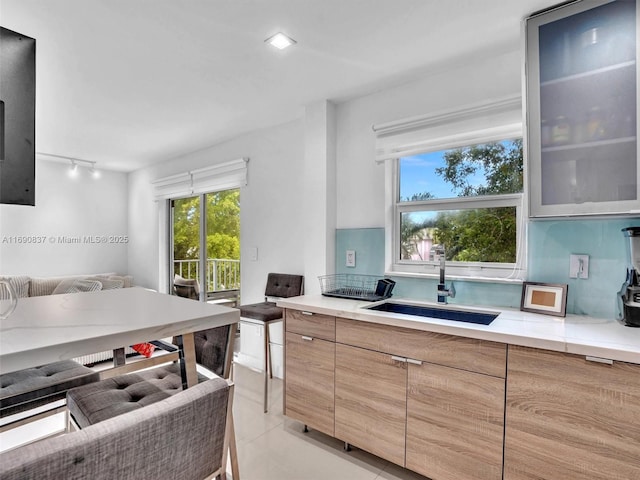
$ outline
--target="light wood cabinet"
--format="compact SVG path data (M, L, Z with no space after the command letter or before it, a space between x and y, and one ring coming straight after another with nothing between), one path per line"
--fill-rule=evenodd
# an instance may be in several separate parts
M303 311L299 311L287 309L285 312L286 320L286 331L292 332L307 336L331 341L335 341L335 332L336 318L332 316Z
M285 310L285 374L283 404L283 411L286 416L300 421L313 428L329 435L334 435L334 395L335 361L335 342L323 338L335 338L335 318L323 315L305 314L297 311Z
M616 361L610 365L588 361L582 356L510 346L507 381L504 480L555 480L560 479L583 480L630 480L640 478L640 366Z
M640 480L640 365L618 362L605 364L588 361L581 356L504 344L404 328L286 310L284 414L325 433L435 480Z
M504 379L428 363L408 365L407 423L406 446L406 467L436 480L501 480L502 468L505 384Z
M436 480L501 480L502 466L506 345L402 328L336 318L336 404L335 437Z
M337 342L433 363L504 378L506 369L506 344L476 339L467 338L412 329L336 318L336 338Z
M405 451L405 437L407 390L406 362L395 360L391 355L346 345L336 344L335 434L337 438L404 467Z

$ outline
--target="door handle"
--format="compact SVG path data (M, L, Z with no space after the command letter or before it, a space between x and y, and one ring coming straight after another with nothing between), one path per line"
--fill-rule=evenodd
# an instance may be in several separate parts
M423 362L419 360L408 358L407 358L406 362L415 365L421 366Z
M392 354L391 359L394 361L405 363L407 363L408 359L404 357L394 356Z
M312 316L315 314L313 312L303 311L301 311L302 316L303 315Z
M587 361L612 365L613 365L613 360L609 359L591 356L584 356Z
M313 337L305 336L301 336L302 340L307 341L313 341Z

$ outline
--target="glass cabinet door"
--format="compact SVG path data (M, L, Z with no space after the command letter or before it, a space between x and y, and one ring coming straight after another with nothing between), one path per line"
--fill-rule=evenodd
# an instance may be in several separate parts
M581 1L530 18L526 20L527 40L526 50L527 60L527 140L530 210L531 217L566 215L618 214L640 214L639 177L637 146L637 9L635 0Z

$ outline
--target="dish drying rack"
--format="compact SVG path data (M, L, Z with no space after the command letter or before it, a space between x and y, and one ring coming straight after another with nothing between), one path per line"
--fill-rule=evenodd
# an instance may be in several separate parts
M332 297L362 300L369 301L379 301L391 297L391 291L395 282L379 276L371 275L347 274L332 274L330 275L318 276L320 283L322 295ZM380 281L385 282L385 286L391 283L390 288L382 288L387 293L381 296Z

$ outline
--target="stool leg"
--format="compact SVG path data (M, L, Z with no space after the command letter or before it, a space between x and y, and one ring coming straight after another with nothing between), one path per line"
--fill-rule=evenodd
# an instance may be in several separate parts
M265 322L264 325L265 330L264 335L264 357L265 361L264 370L264 413L267 413L268 409L268 380L269 376L268 371L269 365L268 354L269 348L268 327L268 323Z
M269 370L269 378L271 379L273 378L272 361L272 355L270 338L269 329L269 324L268 322L265 326L266 330L267 346Z

